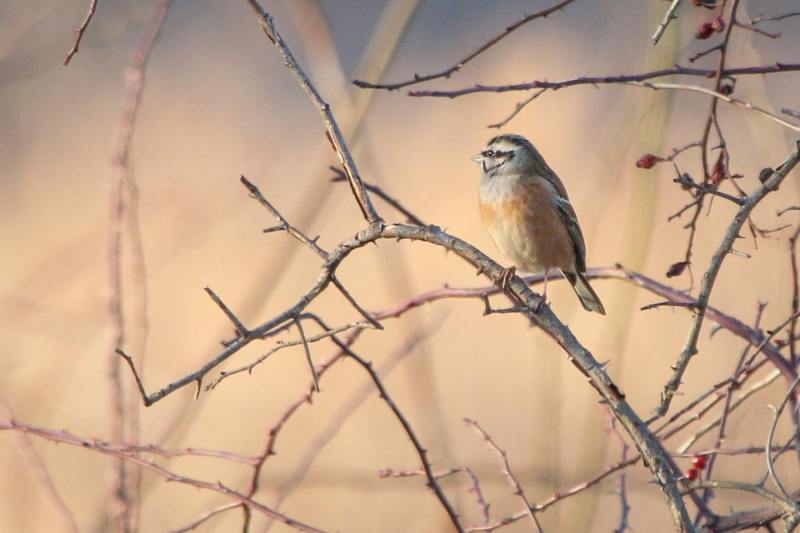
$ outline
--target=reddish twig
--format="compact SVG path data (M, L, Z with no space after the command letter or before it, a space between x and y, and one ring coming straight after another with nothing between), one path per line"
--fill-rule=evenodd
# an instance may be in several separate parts
M130 157L134 129L139 112L141 99L144 86L146 65L165 18L169 0L162 0L154 7L139 43L131 55L131 62L126 71L126 83L124 88L122 110L116 136L116 144L111 160L112 165L109 224L108 259L110 293L108 302L112 328L112 354L122 349L125 342L126 326L123 313L122 242L126 216L129 222L128 229L133 238L135 262L143 268L144 262L138 229L134 225L137 220L135 197L136 185L130 165ZM113 354L109 359L109 376L112 394L112 413L111 430L113 440L120 441L138 439L138 403L127 401L121 375L121 361ZM132 474L128 471L129 467L122 459L115 463L115 473L112 490L110 515L121 523L123 531L137 530L139 473ZM76 52L82 30L74 48ZM87 16L83 30L91 17ZM139 279L143 279L144 274L140 273ZM93 13L94 3L89 13Z
M7 422L0 422L0 430L12 430L29 434L54 442L73 446L117 458L136 465L157 475L171 482L175 482L218 493L251 507L263 515L279 521L295 529L312 533L324 533L323 531L280 513L218 482L210 482L180 475L157 464L114 446L96 440L83 438L66 431L56 431L31 425L13 419Z
M64 530L69 533L78 533L79 530L75 516L62 497L55 485L46 466L34 448L30 439L24 431L19 431L16 436L20 453L31 474L38 484L44 497L50 504L61 521ZM4 424L13 425L14 415L2 396L0 396L0 414L8 420L0 420L0 428Z

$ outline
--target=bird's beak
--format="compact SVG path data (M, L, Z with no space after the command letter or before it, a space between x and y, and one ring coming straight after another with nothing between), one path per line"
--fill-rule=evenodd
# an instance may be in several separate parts
M480 153L472 157L472 160L476 162L481 163L484 159L484 158L483 154Z

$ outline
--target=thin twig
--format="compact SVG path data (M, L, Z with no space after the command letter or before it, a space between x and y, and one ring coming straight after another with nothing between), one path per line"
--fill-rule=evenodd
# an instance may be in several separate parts
M473 427L484 439L491 450L497 454L502 464L502 473L507 477L509 482L514 490L514 494L520 498L524 504L528 515L538 531L542 533L543 531L533 507L527 497L521 485L511 470L506 452L499 447L485 430L474 420L468 418L464 418L464 422L468 425Z
M426 224L424 221L406 208L395 197L391 196L380 187L374 184L363 181L364 185L367 190L382 199L388 204L406 217L406 222L422 226ZM331 166L330 169L337 175L330 179L333 182L346 182L347 178L341 169Z
M37 483L44 497L49 502L62 524L64 531L71 533L78 533L79 530L75 516L57 489L44 462L34 448L30 439L25 432L21 431L16 434L18 447L23 460ZM8 420L0 420L0 424L5 423L11 426L14 416L10 408L6 403L4 398L0 395L0 414Z
M508 26L504 31L492 38L469 54L453 65L439 72L428 75L424 75L414 74L413 78L402 82L383 84L357 80L353 81L354 85L367 89L385 89L390 91L425 82L437 79L448 78L472 60L527 23L537 19L546 17L553 13L562 9L575 0L564 0L552 6L530 15L525 16L516 22Z
M286 66L291 72L300 84L304 91L322 116L328 137L337 155L347 177L353 194L365 219L370 224L380 223L381 219L375 210L364 187L358 170L329 104L325 101L306 75L279 33L270 14L265 10L257 0L245 0L256 15L261 26L267 37L278 50Z
M800 382L800 375L789 387L782 401L777 408L773 408L774 412L772 421L768 432L765 450L765 455L768 472L773 481L787 500L793 500L778 477L774 469L772 453L772 444L774 435L780 415L789 399L794 394L794 390ZM795 504L795 512L800 512L800 508Z
M295 317L294 322L299 332L309 368L312 376L315 392L320 393L318 378L311 354L309 346L300 320Z
M738 237L741 228L755 207L766 195L775 190L800 160L800 143L797 143L793 151L772 175L759 188L746 198L744 203L729 226L724 238L716 251L704 276L688 337L679 357L673 368L674 372L665 385L661 395L661 401L657 409L657 413L662 416L668 411L672 398L679 388L682 377L690 360L697 352L697 345L701 328L710 296L712 290L723 261L732 248L734 240ZM785 369L787 374L796 377L795 369Z
M226 511L237 508L241 505L239 502L230 502L209 510L203 513L190 523L182 527L170 530L170 533L184 533L195 530L198 527L210 519Z
M653 43L654 45L658 43L667 27L674 18L678 18L674 14L677 9L679 5L681 0L672 0L672 1L665 14L663 18L652 37Z
M68 65L72 58L78 51L83 35L92 19L96 10L98 0L91 0L87 13L80 27L75 30L76 36L72 49L68 53L63 63L65 67Z
M503 85L492 85L480 84L459 89L447 90L411 90L408 95L414 97L425 97L454 98L477 93L499 93L519 91L528 91L536 89L558 90L564 88L583 85L595 86L600 85L623 84L643 81L670 76L681 75L705 78L712 78L716 76L718 71L714 69L704 69L678 66L639 73L610 76L585 76L555 81L541 80ZM723 78L748 75L758 75L797 71L800 70L800 64L777 63L772 65L762 65L746 67L727 68L720 71Z
M232 323L234 326L236 331L239 335L244 336L248 334L248 330L239 319L221 299L210 287L203 288L212 300L223 312Z
M222 494L241 503L245 503L263 515L279 521L295 529L312 533L324 533L323 531L280 513L218 482L210 482L194 478L190 478L176 473L156 463L96 440L83 438L66 431L56 431L35 426L13 419L7 422L0 422L0 430L13 430L33 435L54 442L64 444L118 458L147 470L171 482L175 482Z
M669 83L631 82L629 85L648 88L656 90L678 90L702 93L712 96L717 99L721 100L740 108L751 110L785 127L800 133L800 126L788 122L764 109L747 102L704 87L692 85Z

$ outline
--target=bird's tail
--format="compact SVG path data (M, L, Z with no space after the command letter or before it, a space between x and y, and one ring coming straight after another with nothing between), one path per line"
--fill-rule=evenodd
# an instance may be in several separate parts
M564 276L571 284L583 306L588 311L595 311L605 316L605 311L603 305L598 296L584 276L579 272L575 271L573 272L563 271Z

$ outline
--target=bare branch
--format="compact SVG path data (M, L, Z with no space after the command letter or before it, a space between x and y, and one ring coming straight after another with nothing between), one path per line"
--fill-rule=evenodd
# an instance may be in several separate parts
M746 198L744 203L731 223L722 242L712 258L711 263L703 278L701 289L697 299L698 305L694 310L694 316L687 340L674 367L674 372L666 384L661 396L661 402L657 409L658 414L662 416L667 412L672 399L680 385L681 379L692 356L697 353L697 343L708 303L717 275L725 258L732 248L734 241L738 236L742 226L749 217L753 209L766 195L775 190L800 160L800 143L797 143L793 151L778 168L759 188ZM786 370L787 374L796 378L796 371L792 368Z
M36 436L53 442L65 444L92 451L105 455L115 457L139 466L169 481L188 485L222 494L241 503L244 503L266 516L279 521L295 529L312 533L324 533L323 531L280 513L238 492L223 485L219 482L214 483L180 475L157 464L96 440L82 438L66 431L55 431L23 423L13 419L7 422L0 422L0 430L14 430Z
M194 530L208 520L226 511L240 507L240 502L231 502L219 506L205 512L199 516L193 521L185 526L171 530L170 533L185 533Z
M530 15L526 15L521 19L507 27L504 31L494 37L453 65L439 72L428 75L424 75L414 74L413 79L395 83L386 84L374 83L358 80L353 81L354 85L366 89L385 89L390 91L425 82L437 79L448 78L454 73L458 71L475 58L524 25L536 19L545 17L564 8L575 0L563 0L552 6Z
M310 350L301 322L295 316L294 322L299 332L306 357L309 368L312 376L315 392L319 393L320 392L317 374L312 358Z
M391 196L378 186L364 181L364 186L369 192L373 193L406 217L406 222L422 226L426 224L424 221L410 211L404 206L395 197ZM347 180L343 171L335 167L328 167L337 175L330 180L333 182L346 182Z
M672 1L666 12L664 17L657 28L652 38L654 46L660 41L661 37L669 24L674 18L678 18L674 14L677 9L679 5L681 0L672 0Z
M241 336L245 336L248 334L248 330L238 318L210 287L203 288L212 300L223 312L233 324L237 333Z
M98 0L91 0L87 13L80 27L75 30L76 36L72 49L68 53L63 63L65 67L68 65L72 58L78 51L83 35L92 19L96 10Z
M464 418L464 422L468 425L472 426L484 439L488 443L489 448L497 454L502 464L502 472L508 479L517 496L523 501L528 515L539 532L544 533L532 506L519 482L511 470L508 460L506 452L499 447L485 430L474 420L468 418Z
M279 33L270 14L263 8L257 0L244 0L257 16L259 23L269 40L275 45L284 61L284 65L290 70L321 115L325 124L327 134L340 160L354 196L365 219L371 224L381 223L381 219L375 210L368 196L353 158L348 148L341 131L328 103L324 101L322 97L303 71Z
M572 78L558 81L539 80L535 81L504 85L490 85L480 84L464 88L452 90L420 90L410 91L407 95L415 97L436 97L453 98L476 93L498 93L538 89L557 90L564 88L582 85L601 85L624 84L671 76L680 75L708 78L712 78L718 74L716 70L693 68L674 66L675 67L633 74L626 74L614 76L596 76ZM747 67L728 68L721 71L721 76L727 78L735 76L769 74L783 72L791 72L800 70L800 64L777 63L773 65L763 65Z
M784 496L788 501L792 501L794 513L800 513L800 508L794 502L775 472L774 467L772 453L772 444L774 435L780 415L784 408L790 397L794 395L794 391L800 381L800 376L789 387L782 401L774 411L773 417L770 428L768 432L767 441L765 450L767 469L771 478Z
M629 85L644 87L656 90L679 90L702 93L712 96L717 99L722 100L737 107L754 111L781 125L794 131L800 132L800 126L790 123L767 111L750 103L718 92L704 87L691 85L668 83L631 82Z

